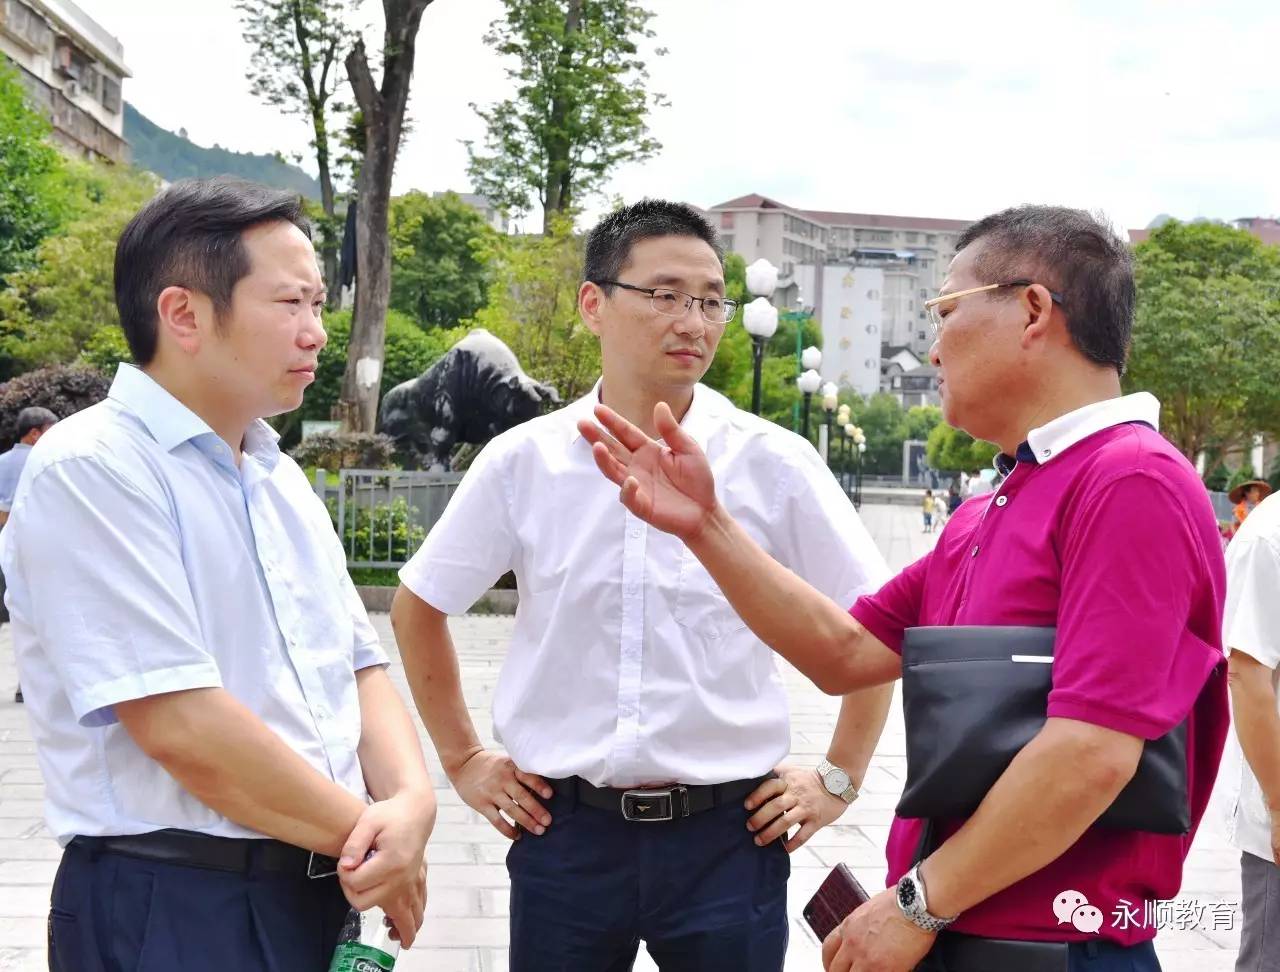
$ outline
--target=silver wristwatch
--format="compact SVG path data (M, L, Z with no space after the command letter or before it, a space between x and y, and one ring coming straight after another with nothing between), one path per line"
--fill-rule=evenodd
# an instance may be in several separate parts
M897 903L904 917L926 932L935 933L945 929L955 921L955 917L947 918L939 918L929 912L924 882L920 872L920 866L916 865L898 881L896 892Z
M848 772L833 764L828 760L824 758L817 767L817 772L826 790L831 794L841 799L847 804L851 804L859 797L859 791L852 783Z

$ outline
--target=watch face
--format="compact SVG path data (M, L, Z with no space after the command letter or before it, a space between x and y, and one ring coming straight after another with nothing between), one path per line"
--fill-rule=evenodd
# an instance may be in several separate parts
M832 795L839 795L843 794L850 784L850 778L846 772L837 768L830 769L824 778L824 786Z
M899 882L897 888L897 895L900 906L905 910L911 909L916 900L916 890L914 884L909 877L904 877Z

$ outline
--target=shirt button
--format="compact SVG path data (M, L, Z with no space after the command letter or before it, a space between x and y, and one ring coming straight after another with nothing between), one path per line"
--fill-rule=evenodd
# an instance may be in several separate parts
M642 532L639 527L633 527L630 531L631 538L636 539L640 538Z
M1041 451L1041 456L1045 458L1049 457L1052 453L1052 449L1045 449Z
M711 640L717 640L720 636L720 632L715 629L710 630L708 635Z
M1007 504L1008 500L1008 496L1000 495L996 500L996 505L999 507L1003 507Z
M971 552L971 557L976 557L979 552L979 545L975 544Z

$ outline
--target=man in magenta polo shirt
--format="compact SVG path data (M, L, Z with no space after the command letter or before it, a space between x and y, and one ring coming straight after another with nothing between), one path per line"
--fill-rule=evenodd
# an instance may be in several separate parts
M1135 288L1128 245L1083 211L1029 205L988 216L962 234L940 297L929 303L938 337L932 350L947 422L1002 448L1000 490L961 505L930 553L849 610L822 597L767 556L717 502L712 476L696 444L660 409L655 442L604 408L596 413L606 430L583 423L603 473L621 486L621 499L635 514L682 538L756 634L831 694L899 678L902 635L909 627L960 625L1057 627L1045 728L1011 762L972 817L940 826L928 857L915 868L922 822L897 818L888 845L890 888L851 915L823 946L829 970L909 970L925 959L942 928L986 938L1063 943L1071 972L1158 971L1145 902L1176 896L1186 855L1216 774L1230 719L1220 635L1225 571L1214 515L1196 471L1157 431L1159 404L1145 392L1122 397L1120 381L1129 342ZM1185 722L1192 831L1183 837L1092 826L1133 776L1145 744ZM1101 913L1097 931L1060 919L1053 905L1069 891Z

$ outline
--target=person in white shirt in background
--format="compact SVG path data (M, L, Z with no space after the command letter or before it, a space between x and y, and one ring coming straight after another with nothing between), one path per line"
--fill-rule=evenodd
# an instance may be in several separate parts
M1228 812L1228 836L1241 853L1243 925L1236 968L1240 972L1264 972L1280 968L1280 712L1277 701L1277 687L1280 683L1280 495L1270 496L1254 509L1226 549L1227 593L1224 620L1224 646L1229 655L1229 679L1235 731L1229 739L1221 773Z
M810 444L699 384L737 310L726 298L722 252L714 231L699 213L681 204L648 199L608 215L589 235L578 313L601 343L602 379L590 393L567 407L506 432L484 447L421 550L403 569L391 616L414 698L451 781L464 800L514 842L511 849L511 970L573 969L588 972L630 969L642 940L662 970L779 970L786 950L788 854L839 817L855 797L887 715L890 693L879 687L846 697L825 761L785 765L792 742L785 689L768 649L746 628L704 568L678 541L631 516L599 473L576 424L602 401L649 429L655 405L663 400L707 451L724 499L772 556L844 604L881 586L888 569L853 507ZM463 612L506 571L515 571L520 597L514 632L493 700L494 733L507 751L486 750L467 712L446 616Z
M327 967L351 907L382 906L404 945L410 946L422 921L425 899L424 845L435 818L435 800L412 719L385 671L387 660L346 570L345 557L326 510L264 419L299 407L327 337L320 320L326 294L299 197L232 179L178 182L148 202L126 227L116 249L115 299L136 366L121 364L107 399L58 423L31 454L0 544L18 664L46 792L46 825L65 848L51 894L48 966L55 972L97 969L308 972Z
M16 433L17 441L12 448L0 456L0 531L7 523L22 472L34 446L39 440L58 420L57 415L47 408L33 406L20 410L16 422ZM0 626L9 620L8 611L4 604L5 584L4 575L0 572ZM23 703L24 698L20 685L15 690L14 703Z

